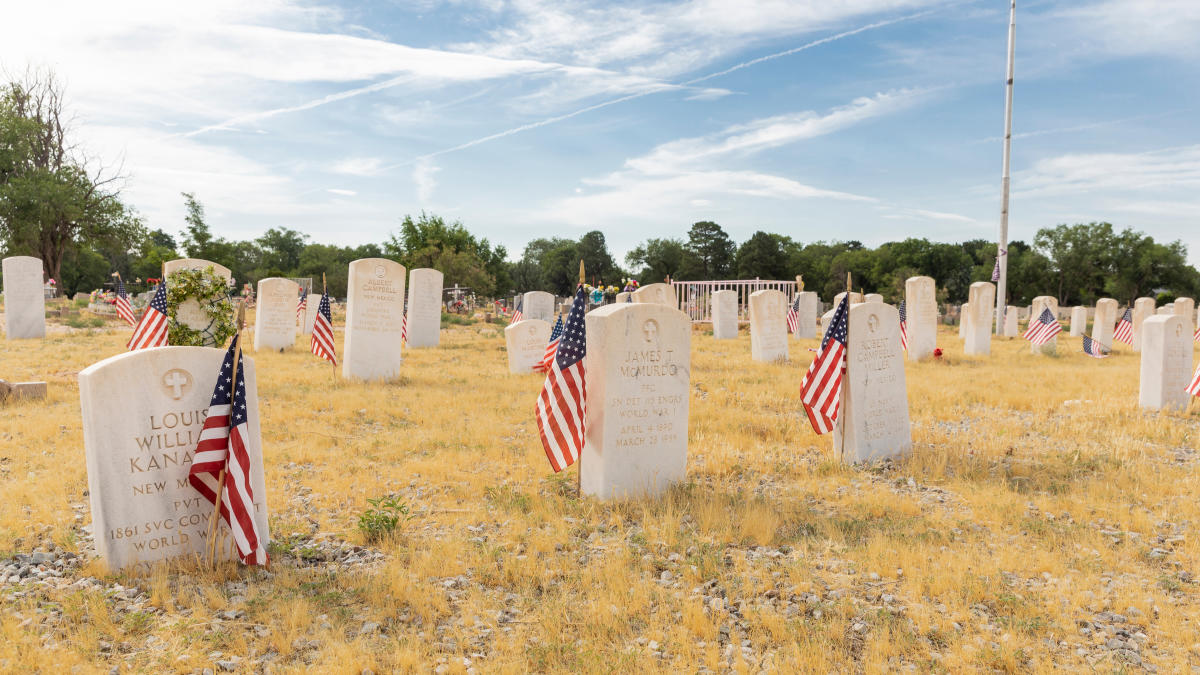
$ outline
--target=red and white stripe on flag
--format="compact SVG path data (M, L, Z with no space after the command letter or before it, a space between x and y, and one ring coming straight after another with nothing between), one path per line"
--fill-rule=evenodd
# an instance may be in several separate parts
M115 302L115 308L119 317L127 322L131 326L137 325L137 320L134 314L127 295L118 295Z
M166 302L165 282L159 284L158 288L137 325L127 345L130 351L168 345L169 325Z
M331 313L328 296L322 295L314 323L310 344L310 350L312 354L329 361L336 366L337 362L334 341Z
M1189 386L1185 390L1193 396L1200 396L1200 367L1198 367Z
M554 471L559 472L576 462L583 449L585 437L585 412L586 400L585 377L586 333L584 322L586 302L583 286L579 285L556 349L551 361L542 390L537 401L535 415L543 448Z
M1022 337L1027 340L1036 345L1044 345L1062 331L1061 325L1053 316L1049 309L1044 309L1042 313L1035 319L1031 320L1029 325Z
M817 434L824 434L832 430L840 409L840 393L845 367L846 345L848 337L848 295L841 302L836 310L816 355L805 374L800 386L802 403L814 430Z

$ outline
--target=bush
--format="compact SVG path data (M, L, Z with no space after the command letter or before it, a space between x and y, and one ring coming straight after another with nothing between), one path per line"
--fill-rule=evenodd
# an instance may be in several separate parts
M414 517L409 511L409 507L394 496L386 496L367 500L372 507L367 509L358 519L358 528L369 543L377 542L391 535L401 523L410 520Z

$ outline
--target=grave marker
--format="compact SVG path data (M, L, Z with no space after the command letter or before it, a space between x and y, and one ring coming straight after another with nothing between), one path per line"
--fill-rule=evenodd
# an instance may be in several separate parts
M1142 324L1147 317L1156 315L1156 302L1155 298L1143 297L1135 300L1132 312L1132 350L1138 353L1141 349L1141 330Z
M438 347L440 340L440 335L444 274L438 270L427 268L412 269L409 276L407 315L407 345L411 348ZM529 314L527 305L523 309L523 317L528 318L540 318Z
M257 294L254 337L254 350L282 350L294 348L297 335L296 308L300 285L290 279L273 277L260 280L257 287Z
M759 290L749 296L749 311L752 359L756 361L767 362L784 361L788 360L788 345L786 319L787 303L786 296L779 290Z
M963 303L959 308L959 323L958 330L959 338L965 340L969 321L971 314L970 315L969 303Z
M556 318L555 311L555 295L542 291L531 291L524 294L522 301L522 310L523 318L553 322Z
M367 380L383 380L398 376L402 360L401 337L404 308L405 280L405 267L391 260L379 258L353 260L349 265L344 353L342 360L343 377ZM319 299L310 304L319 304Z
M797 294L799 299L798 318L798 327L794 337L798 339L811 339L816 337L817 311L819 301L817 293L812 291L801 291Z
M672 307L677 307L676 295L674 289L671 285L664 283L655 283L644 286L633 292L632 297L634 303L654 303Z
M32 339L45 337L45 293L43 285L44 273L42 259L26 256L15 256L2 259L0 267L3 277L5 331L7 339Z
M847 365L840 402L840 413L834 429L833 443L843 460L849 464L903 456L911 451L912 444L905 375L899 335L899 316L897 308L881 303L865 303L850 306L847 353Z
M1175 299L1174 306L1174 314L1180 316L1184 319L1186 328L1191 332L1194 333L1196 329L1195 320L1196 311L1194 299L1186 297Z
M588 313L585 318L587 337L586 376L587 395L585 444L581 456L580 492L604 499L617 498L654 497L686 477L690 380L691 321L680 310L654 302L609 304Z
M991 309L995 303L995 287L991 282L980 282L972 283L969 290L969 302L970 310L966 330L964 353L970 355L989 355L992 330L992 316Z
M1183 317L1174 315L1157 315L1147 318L1143 323L1144 332L1141 351L1139 404L1144 408L1156 410L1167 409L1183 409L1187 407L1190 396L1186 389L1191 380L1193 355L1192 336Z
M154 562L204 553L212 507L188 482L187 477L226 350L203 347L167 347L123 353L92 365L78 374L95 549L112 571L134 566L144 573ZM269 535L254 361L245 355L243 361L249 418L248 438L255 520L266 545ZM235 559L228 546L220 546L217 559ZM221 521L220 529L229 543L228 527Z
M511 373L527 373L534 372L534 366L540 364L544 357L552 327L550 323L537 319L527 319L508 325L504 330L509 367Z
M906 324L909 360L916 361L931 357L937 342L937 309L935 280L927 276L915 276L907 279L905 285Z
M1087 332L1087 308L1082 306L1076 306L1072 308L1070 320L1070 336L1084 336Z
M1019 335L1018 322L1018 308L1015 306L1006 306L1004 318L1004 325L1002 335L1008 337L1014 337Z
M736 339L738 334L738 307L736 290L716 290L712 294L712 305L713 331L715 339Z
M1035 320L1042 315L1043 310L1048 308L1055 319L1058 317L1058 302L1056 297L1052 296L1038 296L1033 299L1031 313L1032 320ZM1037 354L1042 354L1047 355L1056 353L1057 339L1057 335L1041 346L1031 343L1031 352Z
M1097 301L1095 315L1093 320L1092 339L1107 349L1113 349L1113 335L1117 317L1118 304L1115 299L1103 298Z

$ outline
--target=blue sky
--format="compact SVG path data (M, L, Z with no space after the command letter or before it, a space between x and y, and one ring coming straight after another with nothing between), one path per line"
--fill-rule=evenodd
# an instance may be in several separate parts
M175 3L141 0L106 3L34 2L8 9L0 31L0 65L10 74L31 66L52 66L67 85L80 139L90 154L129 173L124 194L152 226L178 233L183 222L182 190L198 194L218 235L247 239L279 225L299 229L317 242L352 244L383 240L404 215L427 210L462 222L517 255L530 238L602 230L618 256L648 237L681 237L694 220L716 220L739 242L760 228L802 240L857 239L871 244L912 235L944 240L995 237L999 211L1007 1L777 0L634 2L567 0L420 0L350 4L282 0ZM1019 0L1010 237L1029 240L1038 228L1062 222L1104 220L1189 244L1191 261L1200 261L1200 3L1195 0Z

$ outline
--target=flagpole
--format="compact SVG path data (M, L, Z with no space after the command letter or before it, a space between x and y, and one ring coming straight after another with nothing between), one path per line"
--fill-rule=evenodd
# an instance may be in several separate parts
M216 533L219 522L220 507L223 501L222 494L227 473L229 454L232 450L231 443L219 475L213 512L210 518L209 537L206 543L210 551L209 560L214 566L217 547L216 542ZM230 415L229 434L232 439L233 420L233 410L236 398L238 371L238 366L241 354L241 337L245 314L245 299L240 305L237 320L238 330L235 336L234 356L232 366L232 381L230 393Z
M1003 315L1007 300L1007 257L1010 180L1010 168L1015 48L1015 0L1010 0L1010 21L1008 37L1008 54L1006 83L1005 130L1003 142L1002 177L1002 199L997 256L999 275L996 297L996 335L1003 333Z
M582 498L582 488L581 484L582 478L582 461L583 449L581 448L577 461L578 469L576 474L577 480L577 492L580 498ZM581 258L579 268L579 284L581 288L585 281L585 267L584 262ZM584 385L586 394L586 373ZM584 425L586 430L586 418Z

